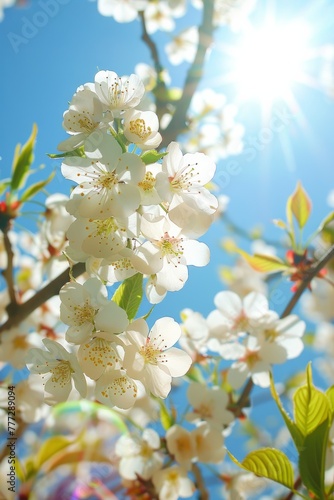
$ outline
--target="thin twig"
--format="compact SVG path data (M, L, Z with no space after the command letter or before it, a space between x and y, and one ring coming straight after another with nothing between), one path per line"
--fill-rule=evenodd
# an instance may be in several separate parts
M214 28L213 24L214 4L214 0L206 0L203 4L203 13L202 22L198 29L199 35L199 40L196 54L193 62L188 71L181 97L177 104L174 114L169 124L162 133L163 139L160 147L165 148L169 143L177 138L177 136L185 130L187 126L187 114L192 99L202 77L204 64L207 51L212 42L212 36Z
M302 483L300 476L298 476L294 484L293 489L295 491L290 491L282 500L292 500L295 494L296 489L297 490L301 487Z
M17 304L15 314L10 315L6 322L0 326L0 333L17 325L25 319L36 309L45 303L49 299L55 295L58 295L60 290L70 279L70 268L68 268L56 278L39 291L27 301L21 304ZM85 271L85 263L77 263L72 267L71 274L74 278L84 273Z
M198 491L200 496L199 495L200 500L209 500L209 494L205 486L205 484L200 470L197 464L193 464L192 467L192 471L195 477L195 480Z
M158 78L163 70L163 67L160 61L158 50L156 45L148 33L146 27L144 12L145 11L141 11L140 10L139 15L141 21L142 29L142 39L146 44L149 48L154 65Z
M8 312L16 310L17 304L14 280L13 263L14 255L10 239L9 238L7 229L3 230L4 245L7 257L7 264L6 268L2 272L4 278L5 278L10 301L9 305L7 307Z
M296 305L298 301L302 294L309 285L314 277L316 277L318 274L334 256L334 245L327 250L327 251L318 261L314 263L294 294L285 309L281 315L281 318L288 316Z

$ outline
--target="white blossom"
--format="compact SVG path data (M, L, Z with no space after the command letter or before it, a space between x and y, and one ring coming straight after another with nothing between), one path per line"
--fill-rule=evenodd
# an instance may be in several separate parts
M124 348L124 361L123 365L130 377L141 381L147 390L157 397L166 398L171 388L172 377L181 377L187 372L191 365L191 359L188 354L181 350L172 346L177 342L181 335L181 331L180 326L171 318L165 317L157 320L150 332L145 321L141 319L131 324L126 332L126 338L127 342Z
M121 459L118 466L118 470L122 478L130 480L134 480L137 479L137 475L144 480L149 480L155 472L161 468L163 463L162 455L159 453L160 445L160 438L156 431L152 429L144 429L142 436L131 434L121 436L116 443L115 452Z
M159 495L159 500L178 500L178 498L188 498L194 493L195 489L193 482L188 478L183 468L176 466L171 466L155 472L152 478L153 484Z
M111 111L115 117L120 116L121 112L127 109L136 107L140 102L145 91L144 85L138 76L132 73L129 77L119 77L114 71L99 71L95 76L95 91L100 100L107 110Z
M188 400L193 409L186 417L188 421L197 422L204 421L215 427L221 429L225 426L230 424L234 419L233 415L227 408L228 402L228 395L224 390L216 386L209 387L193 381L189 386L187 393Z
M46 402L50 403L66 401L68 398L72 389L72 379L77 390L83 398L86 396L87 388L86 380L79 365L78 361L75 355L69 352L59 343L46 338L42 340L47 350L35 348L30 349L25 360L31 373L40 374L44 377L44 374L50 373L50 376L45 384Z
M92 151L86 150L87 158L75 157L66 158L62 165L62 173L64 177L77 183L78 185L71 194L71 199L67 206L68 211L76 217L83 217L95 219L106 219L110 217L128 217L137 209L140 203L140 195L137 185L143 178L145 174L145 165L137 155L130 153L122 153L121 147L113 137L107 134L102 134L98 148L93 147Z
M154 149L158 147L161 142L162 138L159 132L159 123L157 115L151 111L129 110L124 113L124 135L130 142L135 144L143 150Z

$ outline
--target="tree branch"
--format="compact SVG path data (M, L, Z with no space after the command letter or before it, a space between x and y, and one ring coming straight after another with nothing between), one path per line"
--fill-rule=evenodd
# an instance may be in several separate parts
M289 315L298 302L300 297L311 282L313 278L317 276L317 275L326 265L334 256L334 245L329 248L325 254L316 262L311 266L311 268L301 283L289 302L280 317L283 318Z
M144 12L145 11L141 11L140 10L139 15L141 21L142 29L142 39L146 44L149 48L154 65L158 78L159 80L159 76L163 70L164 69L160 61L159 55L156 44L154 42L148 33L146 27Z
M160 147L165 148L171 141L175 140L178 135L184 131L187 125L187 115L190 104L194 94L202 77L205 58L208 49L212 42L212 35L214 28L213 24L214 4L214 0L206 0L203 4L203 13L202 22L198 29L199 35L199 40L196 54L193 62L188 71L181 98L177 103L176 109L170 122L164 131L162 131L163 139Z
M17 304L15 314L10 315L6 322L0 326L0 333L17 325L27 318L33 311L42 305L53 296L59 294L60 289L70 280L71 276L77 277L85 272L85 263L77 263L72 267L72 271L70 276L70 268L67 269L56 278L39 291L27 301L21 304Z
M200 497L199 495L200 500L209 500L209 494L205 486L205 484L200 470L197 464L194 463L192 466L192 471L195 477L196 486L197 486L198 490Z
M7 307L8 314L15 311L17 306L17 302L16 297L14 281L13 265L13 261L14 255L11 243L8 234L8 229L3 230L4 245L7 257L7 267L2 272L3 276L6 281L10 302Z

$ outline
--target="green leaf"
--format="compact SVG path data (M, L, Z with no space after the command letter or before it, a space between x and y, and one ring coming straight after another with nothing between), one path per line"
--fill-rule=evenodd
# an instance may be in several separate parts
M20 189L24 184L26 176L33 161L34 157L34 148L36 139L37 131L37 126L35 123L33 126L32 132L27 142L23 145L22 150L20 145L17 146L15 151L12 169L11 190L14 191Z
M163 401L160 399L158 400L160 407L160 420L162 425L165 430L167 430L174 425L175 421L172 415L171 415Z
M194 364L190 367L190 368L186 374L186 377L190 379L192 381L204 384L206 383L204 378L202 372L199 367Z
M286 213L288 226L286 229L291 242L293 249L295 246L295 242L296 240L295 235L293 221L292 202L292 198L293 194L288 198L286 206Z
M324 421L330 417L331 415L329 400L325 394L314 387L312 381L312 377L311 364L309 364L307 368L307 383L296 391L293 398L294 406L295 421L297 426L304 436L308 435Z
M332 415L333 418L334 414L334 386L332 386L326 390L326 395L328 399Z
M24 482L25 480L25 473L22 465L20 461L16 455L15 462L15 468L16 474L19 480L19 481Z
M157 162L169 153L166 153L168 152L160 153L155 150L148 150L150 151L145 151L140 157L144 164L147 165L152 164Z
M148 312L142 317L145 320L150 316L154 309L156 304L152 305Z
M20 198L20 202L25 202L31 198L41 190L48 184L49 184L54 177L56 172L52 172L49 177L45 180L37 182L26 189Z
M253 256L244 251L240 249L236 249L236 252L240 254L248 263L253 269L259 272L268 273L283 271L290 267L280 259L274 256L257 254L253 255Z
M291 210L297 222L298 226L302 229L305 225L310 215L312 208L312 204L310 199L305 191L302 186L301 182L298 182L295 192L291 195Z
M84 146L80 146L74 150L57 154L48 154L47 156L52 159L56 159L60 158L77 156L81 157L85 157Z
M135 318L137 312L141 303L143 294L143 275L140 273L138 273L133 276L124 280L122 284L118 288L113 295L112 300L118 305L125 310L127 314L130 321Z
M298 451L302 450L304 440L304 436L293 420L289 416L283 407L276 390L272 376L270 372L270 383L271 393L273 398L276 403L288 429Z
M270 479L291 489L293 489L294 481L294 475L293 468L287 456L279 450L271 448L263 448L249 453L241 463L229 453L229 455L233 462L240 467L258 476Z
M326 226L334 220L334 211L332 211L323 219L319 226L317 230L317 233L322 231Z
M39 451L35 460L35 467L38 471L44 463L54 455L61 450L67 447L73 443L73 439L72 441L67 438L63 436L53 436L45 441L42 445Z
M11 183L11 179L4 179L0 184L0 195L4 192Z
M325 474L325 463L329 429L329 419L326 419L309 434L305 437L304 444L304 448L300 450L299 459L299 470L302 481L306 488L316 495L319 500L325 500L325 486L324 482Z

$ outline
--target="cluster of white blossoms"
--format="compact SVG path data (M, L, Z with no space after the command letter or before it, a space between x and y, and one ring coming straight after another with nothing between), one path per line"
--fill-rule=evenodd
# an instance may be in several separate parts
M114 406L125 409L131 408L135 404L138 390L138 384L142 384L149 393L157 397L166 398L171 389L172 377L184 376L191 364L191 359L187 353L173 346L181 335L180 326L171 318L160 318L150 331L144 318L129 323L126 312L114 302L107 299L107 288L96 278L90 278L83 285L76 282L69 282L60 290L60 319L69 326L65 336L66 341L72 345L72 352L68 352L60 343L49 339L42 340L48 351L37 348L30 349L26 360L32 373L47 374L48 379L45 385L47 401L53 403L67 400L72 390L73 384L82 397L87 397L87 377L95 383L94 396L96 400L110 407Z
M222 461L226 453L224 442L226 431L234 420L234 416L227 408L229 402L227 393L218 387L207 387L199 383L191 383L188 388L187 399L192 408L185 416L188 424L174 423L169 426L163 441L155 430L147 428L141 433L137 431L123 435L117 441L115 451L117 459L116 464L121 477L126 481L135 481L139 478L145 482L152 482L160 500L172 500L185 497L190 497L196 490L191 474L194 464L216 464Z
M126 310L108 297L108 286L138 274L147 278L146 296L153 304L161 301L168 291L177 291L187 282L189 265L204 266L209 262L209 248L195 239L206 231L214 219L219 202L205 186L214 177L215 165L208 157L201 153L183 155L177 143L171 143L163 154L155 150L161 142L158 119L154 112L142 111L138 108L144 95L144 85L138 76L122 77L111 71L99 71L94 81L78 88L64 116L63 124L70 137L58 146L64 153L61 169L64 176L77 184L68 200L57 197L50 199L43 229L48 238L52 238L52 248L62 248L73 262L85 262L88 276L83 283L71 281L60 289L60 320L68 326L64 339L71 346L69 351L59 342L50 338L43 341L47 350L36 347L30 350L26 360L31 372L41 374L47 379L45 384L46 400L51 403L67 400L74 386L83 398L87 393L87 378L97 401L112 407L128 409L134 406L139 387L143 386L148 393L160 398L166 398L171 389L172 378L183 376L191 366L191 357L184 351L173 346L181 336L181 327L171 318L160 318L150 330L144 318L129 321ZM64 233L69 241L64 243ZM68 213L62 213L65 205Z
M202 153L187 154L183 155L177 143L173 142L167 147L166 153L159 154L155 149L161 142L158 119L154 112L137 110L144 95L144 85L138 76L122 77L111 71L99 71L95 78L95 83L79 87L64 115L64 127L71 136L59 145L59 149L66 152L62 166L63 175L77 184L67 205L68 212L75 218L67 233L69 243L67 254L74 261L86 262L87 271L110 285L139 272L148 277L146 293L151 303L161 302L167 291L180 290L188 279L188 265L205 266L209 261L209 248L195 239L205 233L214 219L218 206L218 199L204 186L212 180L216 168L214 162Z
M290 315L280 320L277 313L269 309L268 299L260 292L250 292L243 298L231 291L222 291L216 295L214 301L216 309L211 312L206 319L189 309L184 311L181 316L183 320L182 329L183 333L180 343L185 350L190 354L193 360L209 353L218 353L221 359L233 362L227 371L227 381L232 389L239 390L250 376L254 384L263 387L269 387L269 374L274 364L281 364L300 355L304 346L302 339L305 329L305 322L301 320L295 315Z

